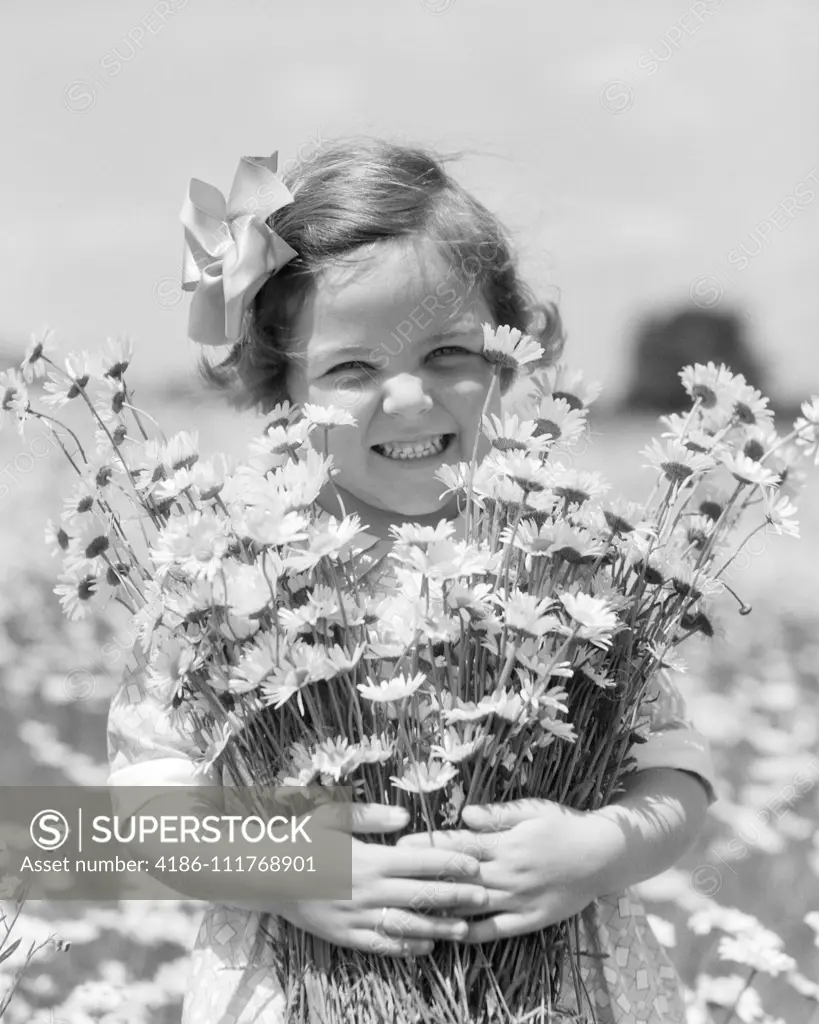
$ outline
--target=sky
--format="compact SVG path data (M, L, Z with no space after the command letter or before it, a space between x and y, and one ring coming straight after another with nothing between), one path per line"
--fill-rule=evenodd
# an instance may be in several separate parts
M778 391L789 396L819 390L819 9L813 0L683 0L629 0L629 4L544 0L307 0L289 5L262 0L71 0L1 0L0 67L3 153L0 169L0 346L24 345L31 333L50 325L66 349L95 346L111 335L130 334L136 346L135 379L193 378L196 347L185 335L189 298L179 292L183 235L178 216L189 178L200 177L228 193L240 156L279 153L280 165L334 137L364 133L467 154L451 170L504 221L515 240L526 277L541 296L558 300L569 335L567 357L616 393L626 381L630 340L641 317L675 303L741 311Z

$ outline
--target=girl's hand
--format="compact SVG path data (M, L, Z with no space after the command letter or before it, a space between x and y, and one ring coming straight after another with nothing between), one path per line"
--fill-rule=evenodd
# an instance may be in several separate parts
M480 857L480 870L476 880L486 888L489 902L478 912L465 905L455 906L455 912L471 918L475 914L490 914L485 920L473 921L461 942L478 943L529 933L575 915L606 890L602 882L603 871L616 851L619 830L590 813L575 811L548 800L529 799L500 804L465 807L462 817L469 829L433 832L433 846L456 855ZM430 845L430 835L425 833L399 838L398 848L419 852Z
M426 850L410 846L388 846L352 839L352 900L310 900L278 904L274 911L296 926L339 946L385 955L404 956L430 953L435 940L465 938L469 924L462 918L423 914L427 910L438 912L457 907L477 912L485 905L486 893L475 881L480 865L475 857L433 848L427 840ZM376 804L353 805L353 832L382 833L398 831L406 827L410 816L403 809Z

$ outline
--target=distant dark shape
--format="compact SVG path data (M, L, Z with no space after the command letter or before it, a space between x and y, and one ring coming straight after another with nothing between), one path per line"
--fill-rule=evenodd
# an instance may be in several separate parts
M764 372L757 357L746 340L744 325L737 313L687 309L670 315L659 315L648 318L637 331L632 351L632 375L623 404L623 411L675 412L688 408L689 402L679 378L679 371L688 364L713 362L726 364L733 372L743 374L748 383L766 393Z

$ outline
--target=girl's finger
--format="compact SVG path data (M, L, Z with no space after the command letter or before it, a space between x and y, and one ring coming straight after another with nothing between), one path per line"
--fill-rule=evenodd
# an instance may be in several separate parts
M531 929L531 925L527 920L526 916L520 913L501 913L482 921L470 924L467 934L462 941L469 944L483 943L524 934Z
M388 905L395 907L406 907L418 912L450 910L454 908L469 908L478 910L485 907L487 899L486 891L482 886L460 883L444 880L418 882L401 900L391 900Z
M407 957L427 955L433 950L433 942L427 939L419 939L390 936L376 931L366 933L366 937L357 948L364 952L393 957Z
M387 910L386 914L380 915L376 928L379 933L392 938L406 939L414 941L432 941L436 940L455 941L463 939L468 932L468 925L465 920L423 916L404 908L392 907Z
M424 850L408 847L395 846L387 849L384 862L387 866L390 874L401 877L426 878L436 879L445 878L472 878L477 876L481 866L479 860L473 855L466 854L456 850L428 848Z
M360 833L382 833L398 831L406 827L410 819L409 812L402 808L373 803L366 804L355 804L351 806L352 826L352 831Z
M360 804L351 804L344 802L325 804L314 812L314 817L321 827L328 829L338 829L355 833L385 833L398 831L406 827L410 819L409 813L402 808L374 803Z
M432 833L420 832L413 832L399 838L397 846L402 847L425 848L459 849L468 843L475 843L475 835L469 829L455 830L437 831Z

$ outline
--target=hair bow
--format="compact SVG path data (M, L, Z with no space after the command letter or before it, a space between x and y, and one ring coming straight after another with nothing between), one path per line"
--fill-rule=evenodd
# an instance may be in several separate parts
M189 315L188 336L203 345L223 345L239 340L244 313L266 280L299 254L264 222L270 214L293 201L293 196L276 175L278 152L268 157L243 157L239 164L227 201L219 190L203 181L192 178L180 215L185 231L182 283L183 290L194 292Z

